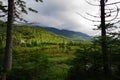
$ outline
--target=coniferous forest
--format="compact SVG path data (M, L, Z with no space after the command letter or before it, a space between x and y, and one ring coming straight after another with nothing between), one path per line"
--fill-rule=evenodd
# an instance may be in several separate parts
M78 34L76 39L69 38L66 36L58 34L55 33L45 29L45 28L33 26L25 24L15 24L14 22L18 20L26 21L18 15L20 14L17 10L19 4L19 8L22 12L27 14L27 9L25 5L24 0L8 0L8 6L4 6L0 0L0 10L2 13L0 16L1 20L0 21L0 73L0 79L3 80L120 80L120 32L114 32L109 30L112 29L120 29L119 25L115 25L112 23L105 23L105 19L108 15L104 13L104 8L105 4L108 5L113 5L111 4L107 4L107 0L101 0L101 17L101 24L97 27L99 28L96 29L101 31L101 36L97 36L91 37L89 35L89 40L85 40L87 39L82 37L78 38ZM29 10L36 13L38 11L31 8L27 8ZM4 17L7 16L7 21L2 20L2 17ZM44 2L44 0L35 0L35 2ZM71 35L75 37L76 36L71 34ZM117 3L113 3L115 4L119 3L118 1ZM111 14L113 13L108 13Z

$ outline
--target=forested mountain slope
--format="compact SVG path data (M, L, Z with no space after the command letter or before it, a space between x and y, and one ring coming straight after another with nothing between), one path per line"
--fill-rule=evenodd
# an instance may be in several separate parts
M24 25L26 26L16 26L15 24L14 31L14 37L13 35L14 39L14 44L26 43L31 44L47 43L52 44L62 43L65 42L63 43L70 41L68 39L61 36L53 33L41 28L32 27L28 26ZM1 23L0 26L0 41L5 41L6 28L5 25L7 24Z
M52 27L48 26L50 27L46 26L40 26L40 24L34 23L27 23L29 24L25 24L27 25L35 27L42 28L46 30L56 34L59 35L60 35L72 40L85 40L89 41L93 38L87 34L80 32L68 30L60 29L62 30Z
M47 27L43 27L44 29L54 33L68 38L74 40L91 40L92 38L88 35L84 33L80 32L73 31L67 30L60 30L55 28Z

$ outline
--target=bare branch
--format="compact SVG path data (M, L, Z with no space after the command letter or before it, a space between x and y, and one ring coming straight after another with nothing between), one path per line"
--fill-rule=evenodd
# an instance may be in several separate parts
M115 20L118 16L119 12L119 9L117 5L116 6L117 10L116 11L116 16L110 20L105 20L108 22Z
M90 3L89 1L85 0L85 2L93 6L101 6L99 5ZM120 4L120 1L112 3L110 3L104 5L109 5Z
M79 13L77 12L75 13L87 20L94 22L101 22L97 20L88 19L90 18L85 17Z
M84 1L90 5L95 6L101 6L99 5L90 3L90 2L86 0Z
M107 4L105 5L109 5L120 4L120 1L116 2Z
M95 18L100 18L100 16L95 16L91 14L86 12L86 14Z

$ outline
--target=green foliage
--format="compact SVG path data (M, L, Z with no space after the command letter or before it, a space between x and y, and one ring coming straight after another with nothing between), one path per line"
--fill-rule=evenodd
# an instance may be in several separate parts
M48 73L48 75L49 79L47 80L65 80L67 76L68 72L69 66L65 64L58 64L60 65L55 65L51 67Z
M5 34L6 30L6 26L5 28L6 24L1 21L0 22L0 47L3 47L5 45L5 41L6 37L5 39L6 32Z
M102 77L102 55L100 51L100 48L99 47L95 47L95 45L93 46L89 44L83 44L83 46L82 44L78 50L76 50L76 56L73 60L71 64L71 67L68 74L68 80L81 80L79 79L84 80L94 80L98 79L99 80L100 77Z
M60 44L64 44L69 43L70 40L69 40L65 38L55 34L47 31L41 28L32 27L24 26L15 26L14 29L14 37L13 35L14 40L13 41L14 45L20 45L24 47L26 46L27 47L41 46L45 45L49 45L54 44L52 45ZM5 38L6 34L5 36L6 30L6 25L2 22L0 22L0 41L2 42L2 40L5 44ZM1 45L2 43L0 43Z
M46 52L47 48L44 50L40 50L43 48L37 47L24 47L16 46L15 48L14 46L13 52L14 56L13 54L13 70L9 72L8 76L9 80L13 80L13 76L14 78L14 80L57 80L55 79L60 80L65 80L67 76L69 68L68 62L70 61L72 54L66 54L56 53L53 55L52 55L48 52ZM51 51L53 50L50 46Z
M13 55L14 53L13 60L13 70L9 72L8 78L10 79L8 80L13 80L14 77L14 80L46 80L46 75L48 70L50 66L50 63L48 59L47 55L46 55L42 53L38 50L37 49L35 50L31 49L33 50L28 49L27 51L27 49L23 50L22 49L20 50L20 47L18 47L20 51L17 50L16 49L18 48L15 48Z
M105 78L103 76L103 54L101 54L101 51L100 42L101 41L97 40L91 44L81 44L79 48L76 51L76 55L72 62L71 63L71 67L68 73L68 80L94 80L98 79L96 80L105 80ZM120 66L119 68L120 62L119 64L120 58L120 50L119 52L120 48L118 43L116 43L116 42L111 45L111 41L108 37L107 39L110 41L108 41L109 45L108 50L109 63L112 73L112 74L109 78L108 80L110 79L111 80L119 80L120 78L118 77L120 73L119 74Z
M72 80L98 80L104 80L102 72L104 71L102 69L103 67L102 57L100 43L101 41L98 39L95 40L97 41L89 42L75 41L71 41L63 37L56 35L41 28L30 27L26 26L16 26L14 29L14 34L13 39L14 37L13 57L13 70L9 72L8 76L9 80L19 80L67 80L65 79ZM120 62L119 64L120 58L120 46L119 39L112 39L109 37L107 38L108 42L108 49L110 61L112 68L112 73L114 80L117 78L119 80L120 70ZM1 42L0 45L0 61L2 65L2 60L4 51L5 39L5 25L0 24L0 41L4 41L3 46ZM2 34L4 34L4 38L2 38ZM1 69L1 65L0 67ZM1 75L0 77L1 79Z
M30 47L35 46L41 46L43 44L56 44L66 42L68 42L68 40L62 37L49 32L43 29L39 28L32 27L22 26L18 26L20 27L15 27L15 33L14 31L15 37L14 35L15 41L16 42L20 44L21 42L23 46L23 44L29 47L32 46Z

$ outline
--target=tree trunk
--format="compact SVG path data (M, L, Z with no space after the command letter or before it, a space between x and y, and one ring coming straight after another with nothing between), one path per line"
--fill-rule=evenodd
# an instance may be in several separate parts
M13 41L12 37L13 33L13 27L14 15L13 17L14 13L14 0L8 0L8 15L7 26L6 39L6 43L5 52L3 64L3 76L2 80L6 80L6 75L9 69L10 71L12 68L12 45Z
M105 19L105 0L101 0L100 2L101 6L101 31L102 41L101 46L102 46L103 60L103 68L105 77L109 77L110 75L110 71L109 66L108 57L107 44L107 39L106 32Z

